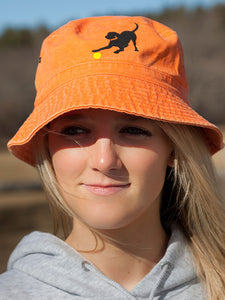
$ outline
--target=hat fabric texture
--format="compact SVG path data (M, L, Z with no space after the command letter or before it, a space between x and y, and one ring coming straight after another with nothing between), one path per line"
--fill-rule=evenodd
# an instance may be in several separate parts
M33 144L33 138L38 131L54 119L67 112L80 109L95 108L107 109L122 112L156 120L202 127L210 150L212 154L223 147L222 134L218 128L206 120L191 108L187 98L188 90L188 85L185 73L183 52L181 44L176 33L168 27L150 19L143 17L113 16L88 18L72 21L63 26L48 36L43 42L37 70L35 82L37 92L33 111L15 135L8 143L8 148L15 156L31 165L35 165Z

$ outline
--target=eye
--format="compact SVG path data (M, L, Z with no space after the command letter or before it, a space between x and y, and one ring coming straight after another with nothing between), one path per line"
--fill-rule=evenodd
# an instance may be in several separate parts
M60 131L60 133L68 136L76 135L80 135L88 133L90 133L90 130L83 128L75 126L68 126L66 127Z
M120 133L124 133L129 135L140 136L150 136L148 137L152 136L151 132L145 129L144 129L137 127L125 127L120 130Z

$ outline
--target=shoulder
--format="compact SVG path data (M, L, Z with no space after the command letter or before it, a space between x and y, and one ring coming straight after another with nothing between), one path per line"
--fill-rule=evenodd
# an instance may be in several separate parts
M47 284L29 274L25 273L20 270L13 269L5 272L5 273L0 274L0 299L13 299L17 300L18 299L29 300L52 299L71 299L70 295L55 287Z
M0 299L27 299L28 294L30 289L28 287L34 286L35 285L35 281L32 277L28 277L25 273L21 272L18 270L9 270L11 271L7 271L4 273L0 274Z
M0 274L0 299L30 299L34 300L45 299L47 294L49 299L69 299L69 293L64 293L65 285L65 278L77 261L79 262L80 258L72 248L68 246L65 242L52 234L39 232L32 232L21 240L11 255L8 263L8 267L5 273Z
M43 254L47 255L58 254L58 252L62 252L62 250L65 246L65 244L62 240L55 236L49 233L35 231L25 236L18 244L12 253L9 259L8 266L8 270L13 269L15 265L17 265L21 262L34 260L37 255L39 254Z

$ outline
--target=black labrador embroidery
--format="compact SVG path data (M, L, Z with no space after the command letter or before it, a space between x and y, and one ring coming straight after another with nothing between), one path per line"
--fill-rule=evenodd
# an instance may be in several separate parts
M134 24L136 24L136 28L132 31L124 31L121 33L120 34L116 32L108 32L108 33L105 37L105 38L110 40L108 46L104 47L101 48L96 50L92 50L92 52L97 52L105 49L109 49L113 47L118 47L119 49L115 51L114 52L114 53L118 53L125 50L123 49L128 46L130 41L132 41L135 48L135 51L139 51L137 48L136 44L136 40L137 38L135 32L138 28L139 27L137 23Z

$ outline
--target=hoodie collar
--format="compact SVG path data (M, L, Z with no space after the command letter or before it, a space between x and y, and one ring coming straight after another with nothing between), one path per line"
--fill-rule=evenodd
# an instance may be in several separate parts
M164 291L179 287L178 286L196 279L196 275L192 261L193 261L187 242L182 232L177 226L173 226L170 240L165 255L145 277L129 292L116 282L107 277L75 250L60 239L48 233L34 232L24 238L18 245L11 256L8 265L8 270L15 269L22 271L28 275L46 284L74 295L80 296L80 299L90 298L95 299L150 299Z
M175 289L182 285L189 283L197 279L195 268L192 257L191 252L186 239L184 235L179 227L173 224L171 235L165 255L163 257L154 267L134 288L131 292L135 297L139 297L145 299L153 299L153 297L167 291ZM149 290L150 291L145 287L149 286Z

